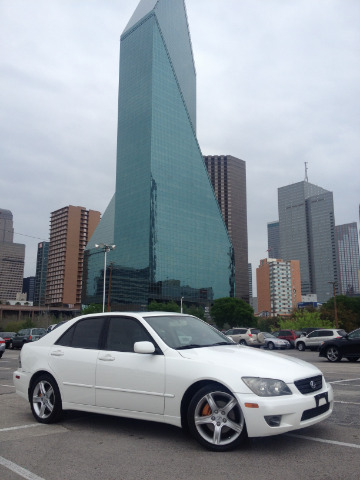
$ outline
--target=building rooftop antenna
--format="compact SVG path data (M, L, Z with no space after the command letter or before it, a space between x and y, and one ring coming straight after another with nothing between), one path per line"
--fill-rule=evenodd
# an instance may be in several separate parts
M308 175L307 173L308 169L307 164L308 166L308 162L304 162L305 164L305 181L308 182Z

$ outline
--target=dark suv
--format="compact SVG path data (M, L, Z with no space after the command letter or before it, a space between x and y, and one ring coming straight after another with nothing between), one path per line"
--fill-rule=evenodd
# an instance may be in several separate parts
M280 339L288 340L290 343L291 347L295 347L295 340L301 336L301 331L293 330L280 330L278 331L272 332L272 336L273 335Z
M12 349L17 348L21 348L26 343L38 340L41 337L46 334L46 329L42 328L30 328L26 329L22 329L11 338L8 346Z

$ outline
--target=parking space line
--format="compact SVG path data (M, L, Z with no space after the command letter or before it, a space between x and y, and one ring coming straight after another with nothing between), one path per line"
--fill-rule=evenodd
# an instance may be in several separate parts
M37 475L4 458L0 456L0 464L24 478L28 480L45 480L44 478L40 477Z
M23 425L11 427L5 428L0 429L0 432L9 431L15 430L28 428L35 427L44 426L44 424L36 423L33 424Z
M351 382L360 380L360 378L356 378L352 379L344 379L336 381L329 382L327 383L333 384L345 382Z
M334 403L348 404L351 405L360 405L360 403L353 402L339 401L334 401Z
M331 444L335 445L348 447L352 448L356 448L360 449L360 445L359 444L355 444L342 442L332 440L328 440L319 438L306 436L293 434L286 434L287 436L301 439L310 440L323 443Z
M0 387L8 387L15 388L14 385L0 384Z

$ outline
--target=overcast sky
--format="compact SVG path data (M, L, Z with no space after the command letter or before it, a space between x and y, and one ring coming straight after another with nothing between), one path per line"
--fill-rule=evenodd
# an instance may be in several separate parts
M261 259L267 256L267 222L277 220L277 188L305 179L304 162L308 162L308 181L334 192L335 224L359 221L360 194L360 0L187 0L186 4L197 73L197 135L203 154L230 154L246 161L247 173L249 260L255 269ZM139 0L0 0L0 208L11 210L14 218L14 243L26 243L25 276L35 275L37 243L49 239L50 212L68 205L78 205L104 213L115 189L117 109L120 36Z

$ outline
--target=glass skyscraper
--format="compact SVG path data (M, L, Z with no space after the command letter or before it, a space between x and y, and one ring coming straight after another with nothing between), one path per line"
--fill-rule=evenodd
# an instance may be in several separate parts
M340 293L344 295L360 294L359 281L360 266L359 247L357 227L357 222L335 226L335 234L337 250L339 273Z
M172 300L207 305L214 299L234 295L234 258L232 245L207 173L196 136L196 77L184 0L142 0L139 4L121 36L120 57L116 191L86 249L83 288L83 303L101 303L104 275L104 253L94 248L96 244L115 244L116 248L108 253L106 273L106 297L110 299L112 305L131 305L144 307L152 300L165 301Z
M300 260L301 280L301 295L316 294L319 302L326 302L333 294L330 282L337 282L337 265L335 239L335 226L333 196L332 192L305 181L278 188L279 229L280 235L280 257L284 260Z

